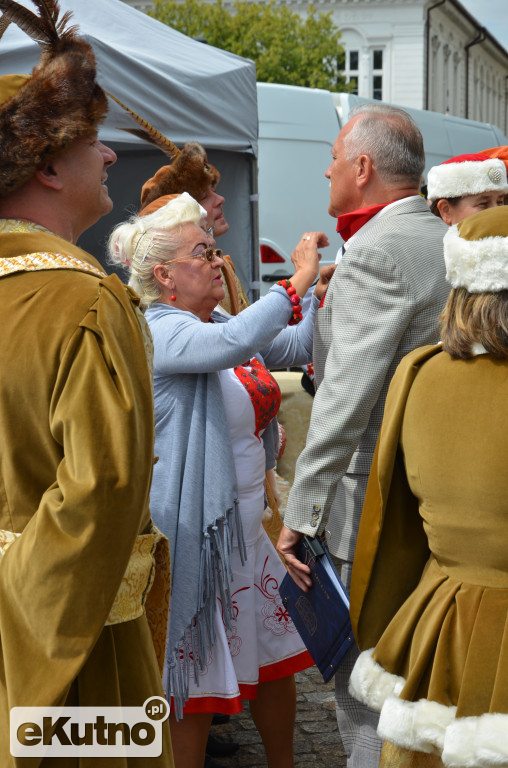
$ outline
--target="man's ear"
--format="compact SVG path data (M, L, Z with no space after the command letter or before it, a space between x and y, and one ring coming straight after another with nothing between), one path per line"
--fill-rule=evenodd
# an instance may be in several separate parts
M62 181L59 176L57 168L53 162L47 162L42 168L36 171L35 176L37 179L43 186L58 190L62 189L63 185Z
M355 162L356 166L356 180L358 188L363 188L369 181L371 179L373 167L372 160L369 155L359 155Z

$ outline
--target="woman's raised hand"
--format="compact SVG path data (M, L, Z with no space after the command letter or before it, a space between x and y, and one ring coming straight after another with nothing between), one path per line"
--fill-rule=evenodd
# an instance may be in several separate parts
M318 248L329 246L329 240L323 232L305 232L291 255L291 259L295 268L295 273L291 278L291 282L297 293L302 298L316 278L319 272L319 260L321 256L318 252Z

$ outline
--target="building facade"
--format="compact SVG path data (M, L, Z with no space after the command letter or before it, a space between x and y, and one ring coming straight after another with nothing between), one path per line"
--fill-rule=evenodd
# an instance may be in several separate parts
M359 96L377 99L403 106L430 110L495 124L506 134L508 127L508 53L501 45L464 7L458 0L315 0L314 5L319 12L329 12L342 34L341 42L345 50L341 72ZM285 4L304 17L309 3L300 0L283 0ZM153 5L151 0L123 0L144 12ZM225 6L232 6L235 0L223 0Z

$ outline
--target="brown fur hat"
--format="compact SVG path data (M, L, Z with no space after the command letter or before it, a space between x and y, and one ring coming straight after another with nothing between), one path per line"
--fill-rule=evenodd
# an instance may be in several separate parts
M169 195L178 195L186 192L199 202L210 186L214 191L220 180L220 172L208 162L206 151L199 142L187 142L181 150L170 140L129 107L123 103L112 93L107 94L122 107L133 119L137 127L126 128L122 129L156 146L172 160L171 164L162 167L142 186L140 215L154 201Z
M141 195L141 210L157 198L169 194L180 194L187 191L198 203L210 186L214 190L219 183L220 175L217 169L208 162L206 152L199 142L187 142L174 158L172 163L159 169L156 174L143 185Z
M40 61L29 76L8 75L0 78L0 196L7 195L27 182L37 169L41 168L49 157L64 150L75 140L92 132L104 118L108 108L106 95L97 83L95 58L91 46L83 39L77 36L75 27L64 29L71 15L67 13L58 21L59 9L57 0L32 0L40 12L39 17L11 0L0 0L0 8L3 12L2 21L15 23L44 47Z

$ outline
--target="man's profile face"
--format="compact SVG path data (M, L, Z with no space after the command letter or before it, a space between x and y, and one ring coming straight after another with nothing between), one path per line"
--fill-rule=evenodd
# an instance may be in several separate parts
M345 156L345 150L344 141L359 117L350 120L340 132L332 148L332 161L324 176L330 180L330 203L328 209L329 214L334 217L358 209L357 192L354 170L354 161L348 161Z
M225 218L222 206L225 201L224 197L220 195L210 186L199 201L198 201L207 212L207 224L208 228L213 227L214 237L218 237L227 232L229 228L229 225Z
M112 209L113 205L106 184L108 167L116 161L116 154L108 147L98 140L97 131L93 131L88 135L75 141L55 159L53 164L61 176L68 199L72 201L77 212L81 214L83 231Z

